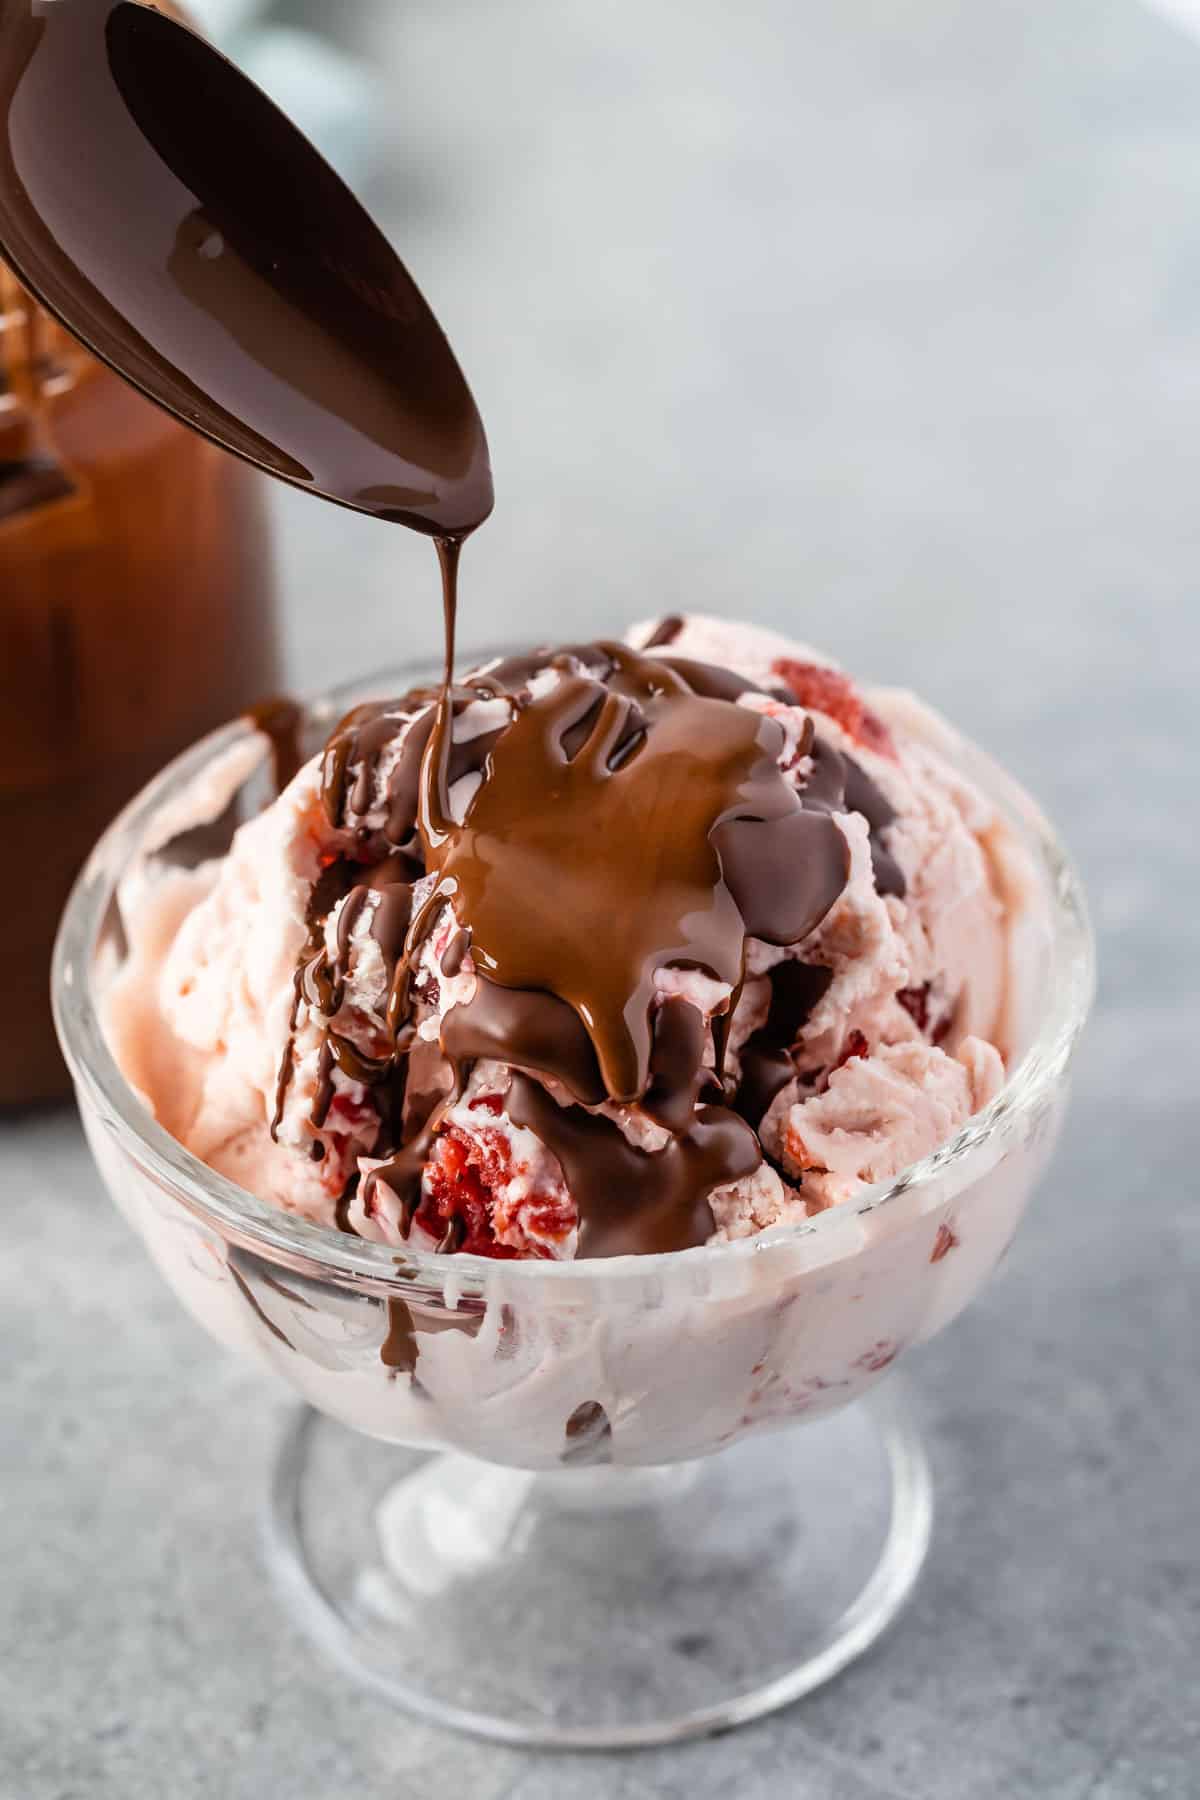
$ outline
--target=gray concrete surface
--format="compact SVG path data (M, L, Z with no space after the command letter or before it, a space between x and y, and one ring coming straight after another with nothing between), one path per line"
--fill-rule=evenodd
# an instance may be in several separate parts
M354 0L337 14L343 43L368 53L378 85L380 161L371 192L458 345L491 425L500 500L496 518L466 556L465 637L606 630L668 601L791 625L870 674L917 684L1013 766L1066 828L1090 884L1101 938L1102 989L1058 1163L1001 1279L955 1330L911 1360L940 1484L936 1539L922 1588L897 1630L837 1683L783 1716L712 1743L623 1759L544 1759L467 1744L415 1725L315 1661L278 1609L257 1556L256 1511L284 1399L266 1379L220 1354L179 1311L108 1204L68 1112L0 1126L6 1248L0 1268L0 1792L6 1800L264 1800L471 1795L474 1800L963 1799L1127 1800L1200 1795L1200 1439L1197 1402L1198 1163L1200 512L1200 45L1130 0L848 0L836 7L678 5ZM433 559L396 532L280 494L292 669L305 686L433 643Z

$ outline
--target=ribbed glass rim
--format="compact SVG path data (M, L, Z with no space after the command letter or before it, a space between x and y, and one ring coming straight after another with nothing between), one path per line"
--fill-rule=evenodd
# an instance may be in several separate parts
M459 1298L483 1297L500 1270L506 1282L610 1284L691 1272L697 1278L817 1236L844 1235L848 1251L863 1217L938 1181L937 1201L945 1197L943 1178L971 1180L971 1154L1046 1105L1063 1075L1087 1016L1094 990L1094 948L1083 891L1071 860L1037 804L991 757L956 732L952 763L992 800L1035 861L1048 906L1052 953L1042 1015L1035 1037L994 1100L951 1139L892 1179L801 1223L777 1226L747 1239L667 1253L572 1262L495 1260L459 1253L453 1257L370 1242L302 1219L264 1202L200 1161L157 1123L121 1071L105 1039L92 977L97 943L119 876L133 863L161 806L179 795L212 763L255 735L253 723L243 717L204 737L168 764L121 812L98 841L68 898L55 945L50 984L59 1040L79 1093L140 1169L222 1236L299 1273L374 1293L440 1295L451 1285ZM307 719L328 729L357 699L395 693L438 677L433 659L420 659L344 684L304 704ZM463 667L505 652L487 649L462 656Z

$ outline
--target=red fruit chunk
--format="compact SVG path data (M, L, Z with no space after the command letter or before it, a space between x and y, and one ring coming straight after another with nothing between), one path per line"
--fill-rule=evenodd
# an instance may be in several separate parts
M501 1138L498 1146L450 1128L439 1135L425 1173L425 1195L416 1216L419 1224L433 1236L441 1238L452 1221L459 1221L460 1240L455 1247L462 1252L510 1259L516 1252L496 1241L491 1222L494 1187L511 1173L502 1169L504 1142Z
M931 1263L939 1262L954 1248L959 1244L959 1239L951 1227L944 1223L939 1226L932 1251L929 1259Z
M922 1034L928 1031L929 1013L930 984L926 983L921 986L899 990L896 997L899 1002L910 1015Z
M920 987L898 990L896 998L913 1019L919 1030L936 1046L940 1046L949 1034L955 1018L955 1008L941 1003L938 1017L934 1020L931 1004L931 983L927 982Z
M521 1170L514 1163L507 1135L481 1122L469 1132L451 1125L439 1135L425 1173L425 1196L416 1218L425 1230L440 1240L454 1224L449 1249L509 1260L517 1255L548 1256L551 1251L533 1243L523 1252L497 1240L493 1218L501 1193ZM519 1202L519 1219L526 1233L552 1239L565 1237L575 1225L574 1207L565 1191L530 1194ZM479 1095L471 1104L472 1113L499 1115L504 1105L499 1095Z
M864 1034L858 1030L852 1030L848 1036L842 1052L833 1068L840 1068L853 1058L861 1058L869 1055L869 1043Z
M868 707L852 681L840 671L791 659L779 659L771 670L793 694L798 704L831 717L859 744L879 754L896 759L895 745L884 721Z
M536 1234L540 1237L562 1240L570 1233L577 1221L574 1205L569 1199L551 1194L534 1194L521 1205L521 1219L527 1232ZM548 1257L551 1253L549 1248L539 1248L537 1254Z

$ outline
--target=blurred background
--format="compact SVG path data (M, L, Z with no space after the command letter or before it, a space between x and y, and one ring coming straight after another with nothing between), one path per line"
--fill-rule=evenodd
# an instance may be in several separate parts
M1060 1160L1001 1280L949 1335L913 1360L935 1452L941 1509L929 1573L895 1637L802 1708L735 1738L634 1761L555 1763L444 1741L314 1668L278 1612L254 1553L255 1490L281 1404L256 1373L223 1363L169 1297L107 1205L66 1114L7 1122L0 1145L21 1248L33 1257L48 1225L97 1269L97 1314L32 1304L15 1269L5 1277L13 1362L14 1515L39 1524L10 1592L24 1657L10 1758L14 1800L221 1796L469 1792L478 1800L633 1800L687 1793L916 1800L1028 1794L1087 1800L1200 1792L1198 1446L1195 1409L1197 1074L1200 586L1200 6L1185 0L840 0L839 5L583 4L581 0L191 0L194 13L306 128L376 212L441 319L471 381L491 435L498 508L466 553L461 643L615 633L636 616L688 607L761 620L813 641L868 678L914 685L1014 769L1064 828L1090 887L1101 940L1101 995ZM441 636L431 556L415 537L273 488L286 681L304 691L434 647Z

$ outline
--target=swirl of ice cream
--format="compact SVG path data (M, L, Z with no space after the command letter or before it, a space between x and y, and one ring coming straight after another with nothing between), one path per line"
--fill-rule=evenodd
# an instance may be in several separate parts
M130 956L110 995L109 1032L121 1062L166 1126L196 1154L274 1204L381 1241L501 1256L608 1256L746 1235L836 1204L936 1147L996 1092L1004 1076L1010 904L997 860L998 821L940 754L911 706L868 695L814 652L767 631L693 616L635 629L629 645L589 644L498 663L468 674L440 704L435 689L356 709L219 862L165 879L137 908Z

